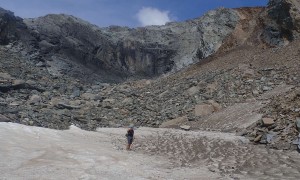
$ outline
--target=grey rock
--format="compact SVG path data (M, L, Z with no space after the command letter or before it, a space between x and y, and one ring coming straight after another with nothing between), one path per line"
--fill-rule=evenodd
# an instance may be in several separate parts
M29 100L29 102L28 100L29 104L39 104L42 100L42 98L38 95L32 95Z
M180 127L180 128L187 131L190 130L191 127L187 125L183 125L181 126Z
M59 102L56 106L57 108L62 109L71 109L69 110L74 109L79 109L82 107L78 106L74 106L66 104L62 102Z
M44 62L40 62L35 65L38 67L46 67L46 64Z
M72 96L75 97L80 97L81 92L79 88L74 88L73 91Z
M5 116L0 114L0 122L11 122L11 118L10 120L9 118Z
M296 120L296 126L299 133L300 131L300 117L297 117Z
M268 86L263 86L263 91L267 91L272 90L272 88Z

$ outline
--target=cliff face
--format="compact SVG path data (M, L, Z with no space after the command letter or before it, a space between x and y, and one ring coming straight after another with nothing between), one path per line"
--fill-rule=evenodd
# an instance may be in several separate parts
M176 23L170 23L164 26L152 26L134 29L114 26L107 28L99 28L75 17L64 15L50 15L35 19L25 19L24 21L27 25L35 34L42 54L48 56L58 55L63 56L81 63L87 66L95 66L99 69L111 70L123 74L129 74L147 76L152 76L161 74L176 69L180 69L212 54L219 48L222 43L223 39L231 33L239 19L235 10L225 9L219 9L217 10L208 12L206 15L200 18L184 22Z
M266 42L271 45L282 45L289 41L299 37L300 29L300 2L297 0L270 0L268 4L268 8L265 13L264 18L265 30L263 34L263 37Z

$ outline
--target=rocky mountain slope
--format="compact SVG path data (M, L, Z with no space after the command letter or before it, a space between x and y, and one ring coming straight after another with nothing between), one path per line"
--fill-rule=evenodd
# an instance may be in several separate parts
M0 56L0 121L10 121L28 125L59 129L66 129L72 124L87 130L94 130L98 127L115 127L126 126L133 123L137 126L168 127L178 127L188 125L191 129L230 132L235 132L249 137L253 142L266 144L279 149L292 149L292 142L298 134L296 120L299 116L299 62L299 3L295 0L271 0L268 7L231 9L220 9L212 11L202 17L184 22L133 29L122 27L99 28L75 17L66 15L49 15L35 19L22 19L14 16L11 12L1 9Z

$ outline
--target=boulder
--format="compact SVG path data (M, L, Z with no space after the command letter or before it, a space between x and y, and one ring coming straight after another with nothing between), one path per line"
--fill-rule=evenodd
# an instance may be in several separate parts
M180 117L167 121L164 122L158 127L163 128L169 128L177 126L177 127L181 125L182 125L188 121L188 120L187 116L182 116L184 117Z
M187 131L190 130L191 127L187 125L183 125L181 126L180 127L180 128Z
M263 135L259 135L255 137L257 138L254 139L254 142L259 142L261 140L262 136Z
M272 88L268 86L263 86L263 91L268 91L272 90Z
M133 99L128 97L126 98L122 101L123 106L124 105L129 105L133 104Z
M245 69L243 72L242 77L245 78L250 78L255 76L255 71L254 70L249 68L250 69Z
M94 100L95 98L95 94L89 93L84 93L81 95L81 99L82 98L85 100Z
M38 95L32 95L29 100L29 102L28 100L29 104L39 104L42 100L42 98Z
M20 86L25 85L25 81L24 80L16 79L18 80L13 80L12 82L12 86Z
M198 93L200 89L198 86L194 86L192 87L187 90L187 94L191 96L192 96Z
M211 105L206 104L202 104L200 105L196 105L195 108L195 116L205 116L213 113L215 108Z
M213 100L208 100L207 102L211 105L213 106L214 110L214 112L220 111L222 108L222 106L218 103Z
M14 79L10 74L6 73L1 73L0 71L0 79L6 80L10 80Z
M104 101L103 99L102 106L105 108L111 109L114 103L115 103L115 99L105 99Z
M274 119L270 118L262 118L262 122L264 126L270 126L274 124L274 122L275 124Z
M206 88L206 90L208 93L212 93L216 91L218 86L218 85L215 81L215 83L208 84Z
M298 131L300 132L300 117L297 117L296 120L296 126Z
M11 118L10 120L9 118L5 116L0 114L0 122L11 122Z

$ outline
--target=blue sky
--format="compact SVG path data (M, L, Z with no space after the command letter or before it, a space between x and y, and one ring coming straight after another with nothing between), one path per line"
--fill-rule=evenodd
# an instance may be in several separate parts
M227 7L229 8L251 6L265 6L268 0L0 0L0 7L13 11L18 16L25 18L37 17L52 13L58 14L59 13L70 14L88 21L101 27L112 25L116 25L134 27L155 24L159 25L169 21L181 21L198 17L202 15L209 10L215 9L219 7Z

